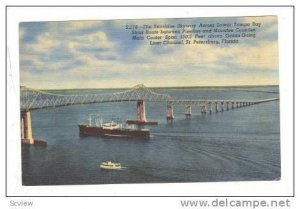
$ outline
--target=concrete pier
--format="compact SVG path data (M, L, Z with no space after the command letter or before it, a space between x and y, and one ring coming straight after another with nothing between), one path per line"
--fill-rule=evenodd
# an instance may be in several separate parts
M171 122L174 118L173 109L173 105L172 104L168 104L167 107L167 116L166 117L167 121L171 120Z
M221 110L223 113L224 109L224 102L221 102Z
M137 121L145 122L146 121L146 117L145 102L142 100L138 100L137 103Z
M21 139L24 143L33 144L34 144L34 140L33 138L32 131L31 116L30 111L21 111Z
M146 117L146 113L145 102L142 100L137 100L137 113L136 111L137 115L136 120L127 120L126 123L128 124L145 125L156 125L159 123L156 121L147 121Z
M207 112L206 104L205 104L201 106L201 112L202 114L206 114Z
M47 142L40 140L34 139L33 136L32 127L31 116L30 111L24 110L22 110L21 113L20 117L21 129L21 142L24 144L32 145L45 146L47 145Z
M186 118L191 118L192 113L192 109L191 105L188 105L186 108L186 113L185 114Z

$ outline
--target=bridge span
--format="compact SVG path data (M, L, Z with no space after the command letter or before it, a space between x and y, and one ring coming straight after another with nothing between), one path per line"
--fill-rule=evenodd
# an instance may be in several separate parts
M21 112L20 116L21 124L21 142L28 144L36 144L37 140L34 139L32 129L30 111L37 109L48 108L52 108L73 105L78 105L95 103L118 102L137 102L137 108L136 123L145 124L147 123L145 107L145 101L156 102L166 102L167 107L166 116L167 121L172 121L174 118L173 110L175 106L185 106L186 108L185 116L189 119L192 115L192 106L200 107L202 114L225 111L229 110L272 101L279 100L279 98L275 98L262 100L216 100L190 99L192 100L184 99L175 99L170 96L171 95L158 93L148 88L142 84L139 84L128 90L114 93L98 94L77 94L73 95L52 93L48 91L37 90L21 86L20 91L20 106Z
M167 120L173 120L174 118L173 110L174 106L185 106L186 108L186 112L185 114L187 118L190 118L192 114L192 106L200 107L201 109L201 113L204 114L208 113L212 114L212 112L220 112L227 111L231 109L239 108L262 103L274 101L279 100L279 98L270 98L272 99L258 100L186 100L188 99L183 100L177 99L179 100L168 100L167 103Z

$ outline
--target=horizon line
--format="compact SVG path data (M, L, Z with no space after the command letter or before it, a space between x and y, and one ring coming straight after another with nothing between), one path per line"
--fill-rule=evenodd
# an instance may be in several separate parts
M215 86L148 86L144 85L148 88L159 89L161 89L166 88L164 89L177 88L187 89L196 88L229 88L248 87L272 87L279 86L279 84L272 84L258 85L252 84L254 85L233 85ZM37 88L33 88L33 89L44 90L88 90L101 89L105 90L120 89L129 89L135 87L133 86L129 87L111 87L89 88L91 87L83 88L46 88L48 89L43 88L41 89ZM20 85L20 87L23 86L30 88L32 88L25 85Z

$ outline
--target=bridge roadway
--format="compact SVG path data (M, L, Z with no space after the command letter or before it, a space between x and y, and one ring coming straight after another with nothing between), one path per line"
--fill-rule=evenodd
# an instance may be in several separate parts
M262 103L279 100L279 98L270 98L272 99L258 100L225 100L227 99L219 100L196 100L190 99L192 100L187 99L183 100L182 99L168 100L167 103L169 104L176 105L189 106L187 105L196 106L201 106L205 104L209 104L222 103L230 103L228 104L237 103L244 103L257 104Z
M20 106L22 110L30 111L30 110L46 108L57 107L72 105L87 104L96 103L117 102L136 101L140 100L144 101L163 102L167 102L167 104L176 105L185 105L200 106L204 104L215 103L245 103L256 104L271 101L278 100L278 98L275 98L263 100L207 100L199 99L201 100L190 99L192 100L172 99L171 95L157 93L151 90L142 84L140 84L128 90L120 92L105 94L76 94L76 95L52 93L48 91L44 91L38 90L33 89L22 86L20 94Z

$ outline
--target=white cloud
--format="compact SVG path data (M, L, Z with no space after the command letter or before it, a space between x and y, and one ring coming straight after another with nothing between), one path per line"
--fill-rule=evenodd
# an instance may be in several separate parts
M69 21L63 22L63 27L66 31L75 30L81 30L94 27L98 27L102 25L102 21L90 20L81 20L77 21Z
M114 50L115 45L112 41L108 40L106 33L102 31L93 32L82 35L74 34L70 33L66 36L61 34L61 30L67 31L70 28L79 28L90 27L97 23L93 21L81 21L77 22L59 22L61 23L54 22L49 25L49 29L45 32L40 34L36 37L34 42L27 43L25 42L21 43L20 58L21 63L27 62L32 64L32 68L42 71L53 70L58 71L70 65L70 66L78 61L86 64L86 68L95 68L103 66L108 66L108 61L102 60L96 58L97 52L87 52L90 50L100 50L99 54L103 56L117 56ZM51 58L61 53L66 53L59 59ZM22 37L26 31L22 27ZM20 69L24 69L23 65Z
M22 43L21 48L21 52L24 54L41 54L49 52L49 50L50 50L60 45L60 41L53 37L51 33L46 32L38 36L35 42L31 43Z
M262 23L263 25L272 23L273 24L277 24L277 16L271 15L268 15L264 16L254 16L242 17L241 16L239 20L244 23L250 23L254 22L258 23Z
M140 47L135 53L131 55L137 59L147 59L147 62L155 64L159 64L180 67L191 65L199 65L206 66L205 72L206 71L222 68L222 63L226 63L229 65L233 65L240 68L251 68L254 70L271 70L278 69L278 47L276 41L272 42L262 42L257 45L247 45L245 44L233 45L226 47L221 47L213 45L192 45L176 46L177 49L167 54L156 54L152 52L151 47L154 47L148 45Z
M263 42L258 45L252 46L244 46L240 48L236 49L232 53L236 56L235 59L234 64L243 68L251 68L259 70L274 70L278 69L278 46L277 42Z
M79 48L83 48L92 49L98 47L109 49L111 49L115 44L108 40L106 33L102 31L98 31L93 33L82 35L84 36L76 36L70 40L73 44L73 47L78 49Z

